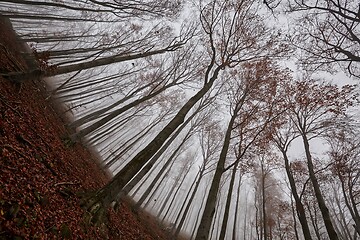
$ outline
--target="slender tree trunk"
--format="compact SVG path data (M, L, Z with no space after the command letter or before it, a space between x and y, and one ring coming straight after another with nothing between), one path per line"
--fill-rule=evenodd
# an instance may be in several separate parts
M354 229L353 238L353 240L357 240L357 234L358 236L357 230L355 225L353 225Z
M296 212L295 210L296 206L294 209L294 202L292 196L291 198L291 207L293 220L294 224L293 222L294 231L296 239L297 240L299 240L299 236L297 228L296 216Z
M306 202L306 206L308 209L309 214L313 228L316 236L318 240L322 240L320 234L316 216L314 217L312 213L308 202ZM316 210L314 211L315 213L316 215Z
M216 227L220 226L219 225L219 222L221 218L221 208L219 208L220 203L220 199L218 198L216 202L215 213L215 217L213 219L210 234L209 233L210 239L218 239L217 236L218 231L215 231ZM214 221L217 220L218 222Z
M106 116L76 133L71 136L72 140L77 140L82 138L97 129L104 125L115 118L116 117L132 108L137 106L142 103L150 99L163 92L166 88L162 88L157 91L136 100L110 113Z
M246 240L246 236L250 236L247 234L246 235L247 231L248 227L247 229L248 224L247 220L249 219L247 219L248 213L248 194L246 194L245 201L245 211L244 220L244 224L243 239ZM251 228L251 236L252 234L253 228Z
M193 239L197 229L198 229L197 226L197 224L199 220L201 213L201 211L205 202L206 196L206 190L204 193L204 197L201 198L201 203L199 209L198 214L196 214L196 218L194 223L194 227L190 237L190 239Z
M262 226L259 222L259 220L260 216L258 207L256 206L256 202L254 203L256 212L255 213L255 219L256 223L255 221L256 231L257 239L260 240L262 240Z
M181 125L171 137L161 148L151 159L147 164L146 166L151 165L153 165L161 156L171 144L178 136L181 132L190 122L196 115L199 112L200 108L199 108ZM140 182L141 179L145 176L148 171L147 172L147 167L144 167L123 189L121 191L117 197L119 199L127 195L136 184Z
M334 196L336 205L335 207L333 202L331 202L333 210L335 214L334 214L337 219L337 220L341 227L342 231L341 230L343 237L341 238L351 239L351 235L350 230L348 227L347 222L344 211L343 212L342 207L338 196L337 193L334 193ZM337 208L339 212L339 214L336 214L335 209ZM340 233L339 229L338 232Z
M311 234L310 231L308 224L304 207L302 203L298 194L296 184L292 174L291 171L288 157L284 149L281 149L283 156L285 164L286 173L290 184L290 188L295 201L296 210L298 218L302 227L303 234L305 240L312 240Z
M169 173L171 167L174 163L174 160L177 154L180 150L188 138L189 132L188 133L188 134L179 145L171 155L162 167L145 191L143 192L141 197L137 202L133 208L134 210L138 210L141 205L145 200L148 196L155 185L159 185L158 186L162 183L159 180L161 176L165 173L166 169ZM166 174L163 176L166 177Z
M174 236L176 239L179 233L185 221L185 219L187 215L193 200L196 194L198 188L200 184L203 174L205 170L205 164L202 169L198 172L199 177L197 181L196 182L195 187L188 201L187 202L185 209L183 213L180 221L178 225L174 234ZM186 204L184 204L181 209L179 214L181 214L182 210L185 205ZM192 185L190 188L191 191L192 187ZM176 220L175 223L177 222ZM194 182L195 184L195 181Z
M303 141L306 155L308 168L309 172L309 176L312 183L315 194L321 214L330 240L338 240L338 237L333 225L331 221L330 215L321 191L320 188L318 181L315 174L313 163L308 140L305 134L302 134Z
M238 226L238 216L240 201L240 194L241 184L242 176L240 172L239 177L238 186L237 190L237 194L235 210L234 217L234 224L232 234L232 240L236 240L237 233L239 233L240 226ZM247 215L246 211L245 209L244 218L245 220L243 221L246 221ZM246 230L246 226L244 226L244 233ZM244 239L245 240L245 236Z
M352 193L352 189L348 189L349 197L347 196L346 189L343 177L339 174L340 181L341 183L341 187L344 198L345 205L346 205L355 223L355 229L360 237L360 218L359 213L357 209L357 204L353 197ZM351 181L350 179L349 181ZM350 202L349 201L350 198ZM351 204L349 203L351 202Z
M17 79L23 79L27 78L43 76L45 77L49 77L72 72L77 71L89 69L96 67L108 65L115 63L123 62L138 59L160 54L171 51L175 51L184 44L180 43L179 44L175 44L162 49L141 53L130 55L122 55L122 54L105 57L85 62L68 65L59 67L50 71L45 72L41 70L37 69L26 73L17 73L9 74L9 76L13 76Z
M261 167L262 172L261 181L262 179L261 184L262 201L261 205L262 209L263 227L263 239L266 240L267 240L268 236L267 229L267 222L266 205L265 187L265 179L266 175L264 172L264 167L262 162Z
M215 209L217 196L219 190L220 182L222 175L224 171L224 167L226 158L230 144L231 134L233 125L237 114L233 114L230 120L227 128L223 145L220 155L212 182L207 199L204 211L201 220L195 240L206 240L208 239L212 221L215 213Z
M226 203L223 217L220 231L220 235L219 239L225 239L226 231L229 218L230 206L232 198L233 189L235 181L236 174L237 168L239 161L237 161L233 168L231 178L227 195Z

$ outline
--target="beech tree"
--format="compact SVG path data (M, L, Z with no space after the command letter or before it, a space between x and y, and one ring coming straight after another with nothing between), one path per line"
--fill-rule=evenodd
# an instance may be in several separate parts
M305 209L301 200L292 171L288 155L288 151L292 141L298 137L298 134L294 130L293 122L284 120L286 121L282 123L280 128L271 133L272 135L272 140L281 153L283 157L286 174L288 178L291 191L295 201L296 212L302 228L303 235L305 240L312 240L310 229L307 220Z
M357 130L354 131L351 126L345 125L344 127L330 132L328 134L327 140L330 145L329 156L333 163L332 171L338 179L340 183L340 189L346 208L347 208L354 223L354 229L360 237L360 227L359 202L360 183L359 180L359 163L358 159L359 155L359 142Z
M320 136L330 127L337 123L335 120L345 113L346 109L353 104L354 96L354 86L346 85L340 89L334 85L322 83L317 83L313 81L299 81L295 82L292 95L288 95L290 107L289 113L289 117L294 124L303 141L309 176L315 195L329 238L333 240L339 239L335 230L327 207L316 175L313 161L313 157L310 150L310 140Z
M202 88L192 97L188 100L167 125L155 136L153 140L120 170L108 184L101 189L93 196L86 201L85 207L92 216L95 222L103 214L105 209L110 205L120 191L143 166L160 148L182 122L187 114L198 101L210 90L217 79L221 70L229 67L233 67L242 62L270 55L277 55L283 52L285 48L276 40L279 36L270 34L271 30L266 28L254 15L250 14L251 2L243 1L240 9L240 4L233 5L228 2L224 3L212 2L201 9L200 16L201 24L204 35L204 43L209 55L210 60L205 69ZM227 27L223 29L223 33L218 36L218 28L228 26L227 21L233 22L229 29ZM250 26L250 22L253 24L259 24L256 31ZM229 10L235 8L235 18ZM249 11L245 12L244 6L248 6ZM255 41L261 35L260 42ZM243 12L243 18L241 18L241 12ZM245 21L248 16L249 22Z
M104 2L95 0L85 1L69 1L65 3L63 2L47 2L32 0L5 0L1 2L3 2L15 4L20 5L28 5L33 7L38 6L56 8L82 12L109 13L114 15L117 17L142 17L144 18L149 17L153 17L170 16L178 11L182 5L182 1L162 1L160 2L156 0L142 1L142 2L131 0L127 0L119 2L117 1L108 1Z
M296 29L298 33L295 37L295 43L305 52L304 57L301 61L302 65L310 69L315 70L320 67L330 72L334 72L334 67L339 64L352 76L360 77L358 67L360 60L360 50L359 26L360 22L358 2L349 0L339 0L341 1L329 0L314 1L308 0L293 0L289 3L291 12L299 12L300 16L298 20L300 24Z
M260 135L264 133L267 126L278 112L274 103L278 101L276 93L276 81L280 81L284 77L283 73L268 61L264 60L254 63L242 64L243 70L234 69L233 76L229 76L229 80L233 79L238 81L229 81L230 88L229 98L231 109L231 116L226 130L223 144L212 182L202 218L198 231L196 239L207 239L211 224L214 214L217 197L222 176L226 171L239 163L244 155L253 144L258 141ZM220 239L225 237L229 211L230 202L228 202L224 211L224 222L220 232ZM226 166L225 164L228 156L228 150L233 144L237 150L236 160ZM229 185L232 189L233 184Z
M192 191L191 195L188 200L186 206L184 201L184 211L174 233L174 235L176 238L179 234L184 224L189 211L195 197L198 192L198 189L200 186L201 181L205 175L211 172L212 165L212 160L214 160L215 155L220 149L220 141L219 139L220 131L217 123L211 120L202 126L205 128L199 132L199 138L201 150L202 159L202 163L199 168L198 175L199 177L194 179L193 185L195 185Z
M78 127L92 120L91 124L82 129L78 132L72 135L72 139L80 139L109 122L114 120L118 116L131 109L150 100L151 101L158 100L161 95L165 91L180 85L188 83L192 80L197 77L198 73L194 69L194 64L197 59L191 56L194 51L193 47L176 53L163 60L170 64L166 66L165 62L161 62L153 74L150 73L143 78L144 82L150 81L149 85L144 84L128 95L110 105L86 115L70 124L71 127ZM144 92L144 95L139 97L128 103L129 98L138 93ZM114 110L117 106L122 106Z

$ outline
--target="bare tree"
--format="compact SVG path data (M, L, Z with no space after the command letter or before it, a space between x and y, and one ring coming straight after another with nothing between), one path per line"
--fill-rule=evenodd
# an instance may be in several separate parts
M314 70L320 67L328 71L333 72L335 66L339 63L352 76L360 77L358 67L360 59L359 45L360 47L359 28L360 21L359 12L359 7L358 2L349 0L342 0L338 1L332 0L322 0L318 1L302 0L292 0L290 3L290 12L300 12L299 25L297 29L298 33L295 37L297 45L306 53L301 62L304 66Z

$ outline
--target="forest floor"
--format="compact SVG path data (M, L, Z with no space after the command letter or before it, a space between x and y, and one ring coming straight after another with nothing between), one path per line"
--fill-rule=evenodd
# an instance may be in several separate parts
M65 126L65 120L60 117L57 104L49 98L44 82L38 79L28 79L20 83L13 82L0 75L0 239L123 239L127 240L136 239L172 239L162 229L154 218L147 214L137 214L133 213L128 203L122 202L117 213L109 209L107 222L97 226L84 223L84 212L80 205L82 194L93 191L104 185L110 178L109 174L101 170L94 155L79 143L69 145L66 139L71 133ZM19 42L9 23L0 16L0 73L26 70L29 64L22 58L19 50L23 50L24 45Z

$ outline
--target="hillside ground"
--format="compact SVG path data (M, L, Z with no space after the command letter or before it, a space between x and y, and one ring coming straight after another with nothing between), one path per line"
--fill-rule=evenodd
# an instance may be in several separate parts
M128 204L122 202L120 209L116 212L108 210L108 221L98 226L93 226L83 222L84 212L79 203L83 194L94 191L104 185L109 179L109 174L101 170L92 154L79 143L70 146L66 140L70 133L66 128L64 120L60 118L58 105L49 98L44 82L40 79L28 79L20 83L11 81L5 77L0 76L0 239L149 239L170 239L151 216L134 214ZM24 47L16 36L8 20L0 17L0 74L17 71L23 71L29 68L29 64L20 53Z

